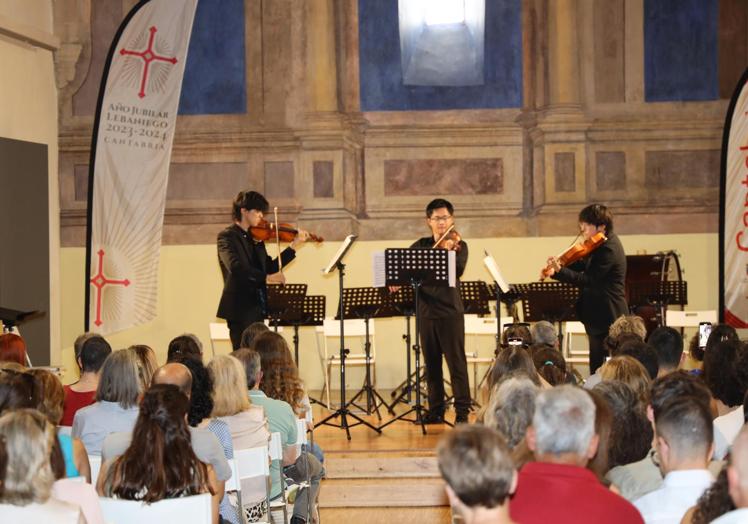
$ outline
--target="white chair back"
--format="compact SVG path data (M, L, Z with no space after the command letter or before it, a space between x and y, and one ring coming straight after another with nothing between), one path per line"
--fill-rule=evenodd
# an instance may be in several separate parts
M164 500L150 504L143 504L142 502L104 498L99 499L104 519L109 524L161 524L165 522L177 522L181 524L211 524L212 517L211 495L207 493L198 495Z
M296 445L302 445L307 443L307 421L304 419L297 419L296 424L297 422L297 436Z
M210 336L211 350L214 357L216 355L214 342L219 341L230 341L230 334L229 329L226 323L221 322L219 323L209 323L209 332Z
M102 463L102 459L100 455L88 455L89 465L90 463L91 479L92 486L96 486L98 478Z
M235 450L234 455L237 465L240 487L242 504L245 505L259 502L264 500L269 502L269 479L270 475L269 464L269 451L267 446L258 447L239 450Z
M271 433L271 437L269 445L269 456L272 461L278 460L283 461L283 450L282 437L279 432Z
M718 321L717 310L688 311L668 310L666 312L666 322L669 327L698 327L700 322L706 322L717 323Z
M323 340L324 356L322 362L324 369L324 379L323 396L326 400L328 409L331 407L330 386L332 378L331 371L332 366L340 366L340 349L339 345L340 321L333 318L325 318L322 326L318 327L318 333L321 333ZM347 348L351 351L346 358L346 366L366 366L365 346L366 326L365 320L356 318L344 320L344 334ZM373 367L376 361L375 324L375 319L369 319L369 338L370 342L369 361ZM352 338L360 338L360 349L354 350L351 343ZM376 380L376 368L372 367L372 375L375 383Z
M239 478L238 461L234 458L230 459L227 459L228 464L231 471L231 477L225 481L225 492L237 491L241 491L241 486Z

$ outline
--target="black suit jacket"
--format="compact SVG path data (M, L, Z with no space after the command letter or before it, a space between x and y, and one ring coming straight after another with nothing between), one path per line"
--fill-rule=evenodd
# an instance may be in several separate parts
M224 286L216 317L234 321L260 321L266 316L266 275L278 272L278 261L269 257L263 242L256 242L236 224L228 227L219 233L217 240L218 258L224 281ZM295 258L295 251L289 247L281 253L284 266Z
M626 259L623 247L617 235L610 233L607 241L583 260L571 267L564 267L553 277L557 280L581 287L581 292L577 307L578 318L584 324L587 334L600 335L606 334L610 326L619 316L629 314L625 298Z

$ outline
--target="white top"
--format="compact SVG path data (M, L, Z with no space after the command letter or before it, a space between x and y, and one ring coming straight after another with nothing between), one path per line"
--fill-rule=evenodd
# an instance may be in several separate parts
M714 478L707 469L689 470L672 471L665 476L662 487L636 500L634 504L641 514L647 524L679 524L682 518L689 508L695 505L698 499L713 482Z
M741 508L729 512L716 519L712 521L712 524L743 524L748 523L748 508Z
M734 440L742 427L744 423L744 412L742 404L732 411L715 419L714 422L714 442L715 446L714 459L723 459L728 452Z
M85 524L85 520L79 506L57 500L51 497L44 503L32 503L25 506L16 506L4 503L0 504L0 522L6 523L27 522L36 522L48 524Z
M228 425L233 443L234 451L239 450L268 445L270 434L263 407L253 405L247 410L231 416L217 417Z

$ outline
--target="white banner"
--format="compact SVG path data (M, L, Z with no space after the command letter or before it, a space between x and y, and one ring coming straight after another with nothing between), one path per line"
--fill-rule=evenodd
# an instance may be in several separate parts
M138 3L128 15L114 39L98 108L89 186L87 275L88 283L86 328L104 334L122 330L147 322L156 316L159 259L169 166L182 81L197 0L152 0Z
M722 195L720 223L721 237L720 300L723 321L737 328L748 328L748 89L746 85L748 71L743 76L731 102L726 121L722 157Z

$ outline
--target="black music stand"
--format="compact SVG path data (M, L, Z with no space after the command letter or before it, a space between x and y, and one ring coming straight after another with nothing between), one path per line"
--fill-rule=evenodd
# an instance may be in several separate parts
M272 328L277 332L283 318L288 314L288 310L293 308L292 303L298 303L302 301L307 292L307 284L302 283L300 284L267 285L267 317Z
M2 332L7 333L12 332L15 327L27 321L44 315L44 313L38 310L28 311L22 311L8 308L0 307L0 321L3 327Z
M415 373L412 369L411 351L412 347L411 324L411 319L415 314L415 301L413 293L413 288L410 286L404 286L390 296L386 307L391 316L405 316L406 325L406 332L402 337L404 341L406 349L406 379L391 392L392 402L388 407L389 412L393 412L394 406L401 402L410 405L412 402L412 394L414 385Z
M460 294L464 309L465 314L487 315L490 314L489 301L491 298L487 284L483 281L460 281Z
M683 306L687 305L687 281L661 281L646 281L630 282L628 286L628 302L631 309L644 305L652 305L659 309L659 314L662 326L667 326L666 315L669 304Z
M576 313L576 305L580 293L579 288L565 283L554 281L545 281L526 284L514 285L515 289L523 295L523 318L525 322L534 322L545 320L558 324L559 350L562 350L562 322L578 320Z
M349 318L354 317L363 319L365 324L365 342L364 346L365 358L365 376L362 388L351 398L350 403L370 415L374 411L380 421L381 415L378 407L383 404L393 416L395 411L388 407L384 399L372 384L371 375L371 347L369 321L373 318L381 318L391 316L385 305L387 290L384 288L368 287L344 288L345 317ZM362 395L366 395L366 409L360 406L355 402Z
M413 349L415 356L415 398L415 403L409 410L380 426L380 430L398 420L407 420L421 425L422 433L426 435L426 428L423 419L424 408L421 404L420 379L420 330L419 293L422 285L435 286L454 286L456 282L456 261L454 251L439 249L407 249L398 248L385 250L385 270L387 286L410 285L413 290L415 306L415 342ZM412 412L416 413L414 419L404 418Z
M349 410L350 402L346 402L345 375L345 361L349 352L345 346L344 327L345 307L344 282L345 266L343 259L357 236L349 235L345 240L324 271L324 274L329 274L336 268L339 276L339 305L338 309L340 318L340 382L341 386L340 399L340 407L334 412L319 422L314 426L327 425L344 429L348 440L351 440L350 428L362 424L381 434L381 429L374 426ZM340 416L340 424L335 424L330 421ZM355 419L357 422L353 424L348 423L348 417Z

